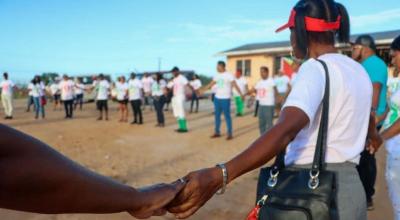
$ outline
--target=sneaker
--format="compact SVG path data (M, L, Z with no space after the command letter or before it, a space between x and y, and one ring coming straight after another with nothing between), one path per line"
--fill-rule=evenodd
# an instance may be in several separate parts
M181 133L186 133L189 131L187 130L181 129L177 129L176 132Z
M369 211L373 211L374 209L374 205L373 201L368 201L367 204L367 210Z
M210 137L212 139L219 138L222 136L219 134L215 134Z

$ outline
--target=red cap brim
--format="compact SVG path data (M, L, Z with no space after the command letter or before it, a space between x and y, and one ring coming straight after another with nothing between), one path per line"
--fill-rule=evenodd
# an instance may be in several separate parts
M284 25L279 28L274 32L277 33L278 33L287 29L290 28L290 24L288 23Z

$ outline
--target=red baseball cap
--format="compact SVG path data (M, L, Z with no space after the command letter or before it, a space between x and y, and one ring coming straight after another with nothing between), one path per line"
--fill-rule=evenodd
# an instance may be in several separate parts
M335 22L328 22L323 19L309 17L305 15L305 21L306 29L307 31L318 32L324 32L328 31L337 30L341 27L340 26L341 17L340 14ZM276 30L276 33L280 32L288 28L293 28L295 27L295 23L296 13L295 9L292 9L289 19L287 23Z

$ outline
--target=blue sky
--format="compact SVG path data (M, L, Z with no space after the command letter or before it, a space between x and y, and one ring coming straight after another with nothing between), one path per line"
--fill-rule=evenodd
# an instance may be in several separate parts
M226 1L204 0L198 1L188 0L44 0L0 0L0 71L8 71L15 81L25 80L36 74L44 72L54 72L76 74L97 73L102 72L117 75L134 71L149 71L158 69L158 58L162 57L162 69L169 69L176 65L184 69L192 69L207 75L214 74L215 61L225 58L216 56L218 52L248 43L288 40L288 33L274 34L275 28L286 21L291 8L297 2L293 0L272 1L268 0L236 0ZM398 0L345 0L341 1L347 8L352 17L352 33L358 33L400 29L400 5Z

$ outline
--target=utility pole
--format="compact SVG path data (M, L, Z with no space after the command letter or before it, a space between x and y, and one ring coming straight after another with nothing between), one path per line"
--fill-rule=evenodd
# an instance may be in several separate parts
M158 59L158 71L160 72L161 71L162 59L160 56Z

